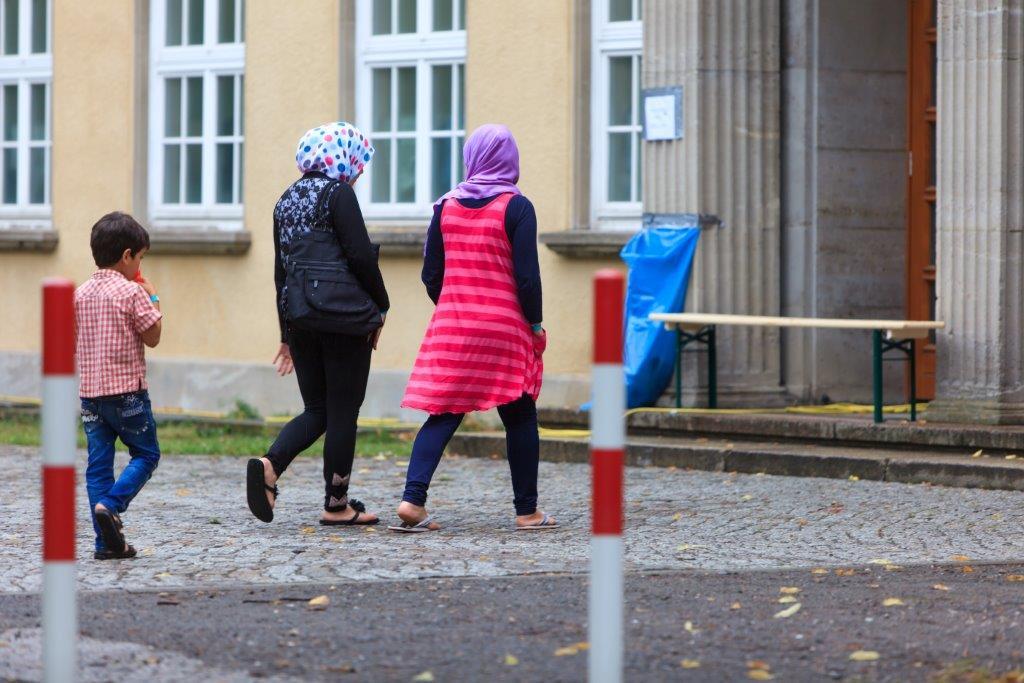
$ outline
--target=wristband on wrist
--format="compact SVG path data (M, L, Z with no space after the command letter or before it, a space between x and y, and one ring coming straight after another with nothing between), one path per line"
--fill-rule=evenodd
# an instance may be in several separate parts
M149 296L150 301L155 304L160 302L160 297L156 294L154 293Z
M538 333L544 330L543 329L542 323L536 323L531 326L533 332Z

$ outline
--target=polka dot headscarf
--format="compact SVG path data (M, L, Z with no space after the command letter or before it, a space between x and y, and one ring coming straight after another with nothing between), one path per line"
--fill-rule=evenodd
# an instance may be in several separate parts
M316 171L323 172L331 178L345 182L349 182L361 173L372 158L375 151L369 140L354 125L340 121L319 126L308 131L300 140L296 154L297 169L302 173Z

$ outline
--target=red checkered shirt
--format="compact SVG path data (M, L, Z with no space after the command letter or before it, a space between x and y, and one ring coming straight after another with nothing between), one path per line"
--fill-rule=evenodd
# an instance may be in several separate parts
M130 281L115 270L101 269L75 291L75 311L77 330L77 344L76 349L80 380L79 397L86 398L114 395L147 389L144 347L141 334L162 318L162 314L153 304L140 284Z

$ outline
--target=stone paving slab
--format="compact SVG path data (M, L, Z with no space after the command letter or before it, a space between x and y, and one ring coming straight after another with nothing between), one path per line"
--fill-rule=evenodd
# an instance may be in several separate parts
M502 460L448 457L442 462L435 479L430 506L445 530L429 534L397 535L378 528L324 528L315 523L323 497L320 460L300 457L281 480L282 493L275 521L267 526L251 518L244 501L244 458L168 455L125 517L126 531L141 557L126 562L98 562L91 559L92 540L81 472L84 454L80 454L78 544L80 583L83 590L159 588L459 576L496 576L587 571L589 532L589 469L585 464L541 463L541 505L563 523L563 529L536 533L514 533L508 467ZM627 570L739 570L852 565L884 560L900 564L947 562L956 554L977 562L1024 559L1024 493L876 482L695 472L665 468L629 468L627 474L627 524L625 562ZM40 589L39 455L36 449L0 446L0 516L0 592L15 593ZM359 459L355 466L353 493L390 523L404 482L405 461Z

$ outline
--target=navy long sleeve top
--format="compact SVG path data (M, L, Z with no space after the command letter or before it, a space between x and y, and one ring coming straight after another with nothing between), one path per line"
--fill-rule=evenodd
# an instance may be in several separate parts
M517 195L508 202L505 215L505 230L512 248L512 257L519 302L527 322L533 325L539 324L543 321L541 279L537 247L537 221L534 206L525 196ZM427 232L423 267L421 277L430 298L436 305L441 293L445 267L444 248L440 222L443 203L434 208L433 216ZM468 208L481 208L495 199L498 195L480 199L455 199Z

